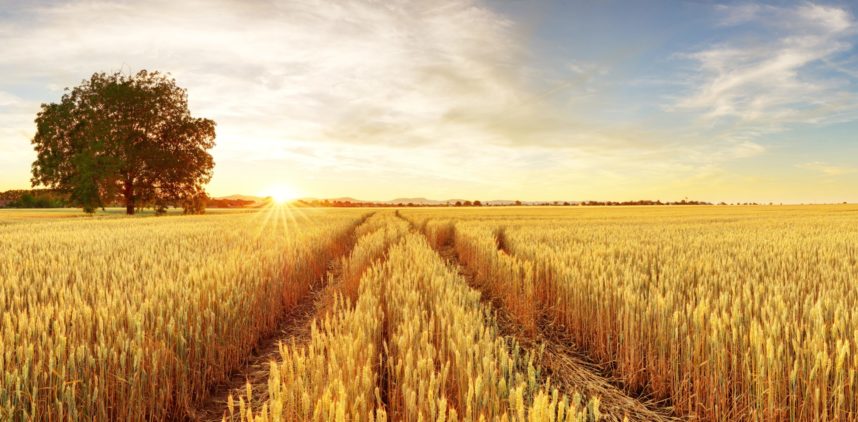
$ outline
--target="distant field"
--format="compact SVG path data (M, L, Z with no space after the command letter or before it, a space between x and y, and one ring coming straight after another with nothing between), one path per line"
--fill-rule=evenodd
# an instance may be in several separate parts
M39 220L43 221L47 220L76 218L89 219L126 218L155 217L155 212L151 210L138 210L136 215L132 216L125 215L125 208L108 208L104 210L99 210L90 215L76 208L50 208L46 209L8 208L0 208L0 225L15 223L20 223ZM254 213L258 210L245 209L217 208L210 208L205 214L212 215L235 214L248 213ZM171 209L167 211L166 216L173 216L182 215L182 209Z
M125 208L115 208L100 209L91 215L87 214L76 208L34 209L0 208L0 225L4 222L34 219L73 218L77 217L86 218L112 217L135 218L126 216ZM225 209L212 208L207 210L207 214L230 214L239 213L256 212L256 210L246 209ZM137 211L136 217L155 216L154 210L148 209L143 209ZM182 215L182 209L169 209L166 215Z
M0 419L36 420L339 420L664 420L687 418L705 420L857 420L858 408L858 205L825 206L547 207L356 209L307 209L223 210L200 216L158 218L123 216L117 208L87 219L77 210L0 210Z

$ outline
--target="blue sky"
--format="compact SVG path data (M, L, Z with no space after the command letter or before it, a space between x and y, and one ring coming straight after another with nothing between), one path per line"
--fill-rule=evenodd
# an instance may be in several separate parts
M858 11L850 2L565 1L559 2L445 0L436 2L304 1L149 1L6 2L0 12L0 190L27 186L33 154L29 141L39 103L57 101L63 90L96 71L155 69L172 73L188 91L193 113L218 121L215 176L208 189L214 194L257 193L285 186L299 194L384 199L403 196L545 199L675 199L690 197L716 201L826 202L858 201Z

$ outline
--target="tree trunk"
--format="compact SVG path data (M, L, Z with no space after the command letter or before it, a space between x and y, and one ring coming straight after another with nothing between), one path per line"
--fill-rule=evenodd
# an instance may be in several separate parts
M124 185L124 196L126 204L126 214L131 215L135 214L135 201L133 187L133 181L130 179L126 179Z

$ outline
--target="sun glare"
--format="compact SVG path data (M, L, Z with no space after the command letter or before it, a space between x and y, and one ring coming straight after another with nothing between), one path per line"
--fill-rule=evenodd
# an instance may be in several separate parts
M280 204L284 204L294 200L298 198L298 195L295 190L287 186L280 185L278 186L271 187L264 191L263 195L271 198L275 203Z

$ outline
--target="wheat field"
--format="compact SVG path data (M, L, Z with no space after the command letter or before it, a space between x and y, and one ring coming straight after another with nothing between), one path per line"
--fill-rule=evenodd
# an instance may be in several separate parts
M240 376L246 357L283 324L280 315L308 300L315 303L304 334L278 339L261 383L240 382L214 410L217 420L405 420L651 420L615 403L610 392L604 394L545 365L544 345L555 341L618 391L666 418L702 420L855 420L858 416L858 206L781 207L550 207L267 210L262 212L191 217L131 218L0 218L0 420L190 420L219 386Z
M353 213L325 212L304 221L285 222L280 215L218 215L189 219L177 217L138 219L73 219L38 221L9 220L0 226L0 304L2 311L2 340L0 344L0 419L33 420L164 420L203 399L209 385L225 378L264 333L271 330L283 309L291 306L326 271L327 260L341 246L358 217Z
M452 240L462 260L476 269L478 282L507 306L517 321L530 331L549 324L572 338L578 347L611 370L629 391L672 404L677 414L707 420L855 420L858 415L858 285L858 208L851 206L810 207L746 207L586 209L571 211L513 209L489 213L469 211L440 213L415 212L409 216L438 244Z

